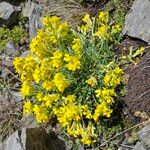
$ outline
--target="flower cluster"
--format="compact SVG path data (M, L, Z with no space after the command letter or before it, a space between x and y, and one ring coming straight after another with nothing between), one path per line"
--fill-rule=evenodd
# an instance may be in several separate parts
M81 31L85 33L90 31L91 29L93 36L98 38L102 40L108 40L106 41L116 42L114 41L119 40L120 36L119 37L120 32L122 29L121 25L119 24L113 24L112 26L110 21L108 12L100 12L98 17L96 21L95 21L95 17L93 22L91 21L93 20L91 20L89 15L88 14L84 16L84 18L82 19L84 23L85 24L81 26ZM96 22L97 24L96 23L97 28L93 30L93 23L95 23ZM94 25L95 27L95 24Z
M118 24L109 27L109 19L108 12L101 12L98 19L91 20L89 15L85 15L83 19L84 26L83 24L77 32L71 29L66 22L62 23L57 16L49 17L45 17L43 20L44 29L39 30L36 37L31 41L30 48L30 53L26 58L16 57L13 63L17 72L20 76L22 82L21 91L22 95L25 100L23 110L24 115L34 114L38 123L50 123L55 118L57 124L59 124L66 132L70 136L81 140L82 143L89 145L96 141L97 134L96 133L96 127L99 123L99 118L104 117L109 118L113 110L113 104L117 95L116 87L122 83L123 72L116 63L107 67L114 58L114 54L111 50L113 44L106 38L113 37L111 40L115 38L114 34L119 34L120 28ZM98 44L100 39L102 44Z

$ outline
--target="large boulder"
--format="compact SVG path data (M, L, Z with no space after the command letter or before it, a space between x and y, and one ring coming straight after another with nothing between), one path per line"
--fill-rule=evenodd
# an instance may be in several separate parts
M132 37L134 37L142 40L150 44L150 1L148 0L135 0L133 4L131 9L130 10L127 14L125 18L125 25L123 30L123 34L126 34Z
M16 7L6 2L1 2L0 5L0 27L3 26L10 26L16 21L17 15L20 10L20 7Z
M58 138L53 132L49 134L48 135L45 131L38 128L24 128L21 130L19 130L15 132L15 133L8 137L8 139L4 142L0 144L0 150L65 150L66 148L66 147L63 141Z

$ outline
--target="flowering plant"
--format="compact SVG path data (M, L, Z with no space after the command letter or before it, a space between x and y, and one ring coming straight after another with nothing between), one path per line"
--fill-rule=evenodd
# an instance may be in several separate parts
M97 134L95 133L96 127L99 123L100 118L104 117L109 118L113 110L113 104L117 95L116 87L122 83L123 72L116 63L115 56L113 51L114 47L120 39L121 26L110 21L108 12L100 12L99 17L91 19L88 14L83 17L83 24L76 32L70 28L66 22L62 23L57 16L49 17L45 17L43 20L44 29L39 30L36 37L33 39L30 45L30 49L31 53L25 59L20 57L15 58L14 63L15 69L20 75L22 83L21 92L25 102L24 101L23 111L24 115L34 114L38 123L50 123L55 119L57 124L58 124L66 131L67 135L81 140L82 143L89 145L96 141Z

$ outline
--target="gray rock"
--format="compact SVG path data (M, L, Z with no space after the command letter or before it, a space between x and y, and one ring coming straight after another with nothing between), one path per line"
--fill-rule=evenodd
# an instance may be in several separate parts
M22 58L26 58L30 53L30 52L31 51L28 50L24 51L21 55Z
M23 98L20 92L15 92L13 91L11 92L15 100L20 102L24 99Z
M148 125L143 128L138 132L139 136L139 140L141 140L150 150L150 124Z
M23 128L24 129L20 130L17 131L9 137L8 138L6 141L0 144L0 150L65 150L66 148L64 142L59 139L54 132L47 134L45 131L38 128L27 128L29 129Z
M133 149L136 150L147 150L144 146L142 142L137 142Z
M20 49L16 47L12 41L8 41L7 43L6 41L6 53L7 55L12 57L13 56L18 56L20 54L19 50Z
M24 17L28 17L29 19L29 33L30 39L31 39L36 36L37 30L41 28L42 28L41 17L43 9L43 6L32 2L29 0L25 5L22 10L22 13Z
M24 129L23 129L21 134L21 136L19 131L17 131L8 138L7 141L4 142L0 144L0 150L21 150L25 149L26 134L25 132L27 131Z
M40 18L41 14L41 13L43 9L44 8L40 5L32 3L31 8L29 14L29 31L30 39L36 36L37 30L41 28L42 28L41 17Z
M125 18L125 25L123 30L123 34L126 34L132 37L134 37L142 40L150 44L150 1L148 0L135 0L132 6L132 7L128 13Z
M21 119L20 124L21 128L34 128L38 127L35 117L32 115L30 115L26 117L25 116Z
M31 0L28 0L28 2L26 2L22 9L22 13L23 17L29 17L30 15L30 11L32 3Z
M9 70L13 71L11 70L13 70L13 65L12 60L13 62L12 58L10 58L4 55L6 57L3 57L1 61L2 61L2 65L1 69L2 73L1 72L1 77L4 78L8 77L9 73L10 74Z
M0 5L0 27L3 26L10 26L15 22L17 15L20 10L20 8L18 7L16 7L6 2L1 2Z

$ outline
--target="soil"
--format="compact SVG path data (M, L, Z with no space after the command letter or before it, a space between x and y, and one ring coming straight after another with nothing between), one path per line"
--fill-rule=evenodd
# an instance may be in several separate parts
M127 108L131 114L133 114L137 111L146 112L149 116L150 114L150 48L148 48L144 51L146 51L146 54L142 57L140 61L137 65L133 67L133 66L129 68L126 72L126 73L129 77L128 83L127 86L127 92L125 97L124 98L125 103L127 106Z
M118 49L117 52L118 55L123 55L121 56L126 55L128 55L130 50L130 46L131 48L132 46L133 50L137 50L138 48L147 46L147 43L141 40L127 36L124 36L124 38L120 44L117 48Z

